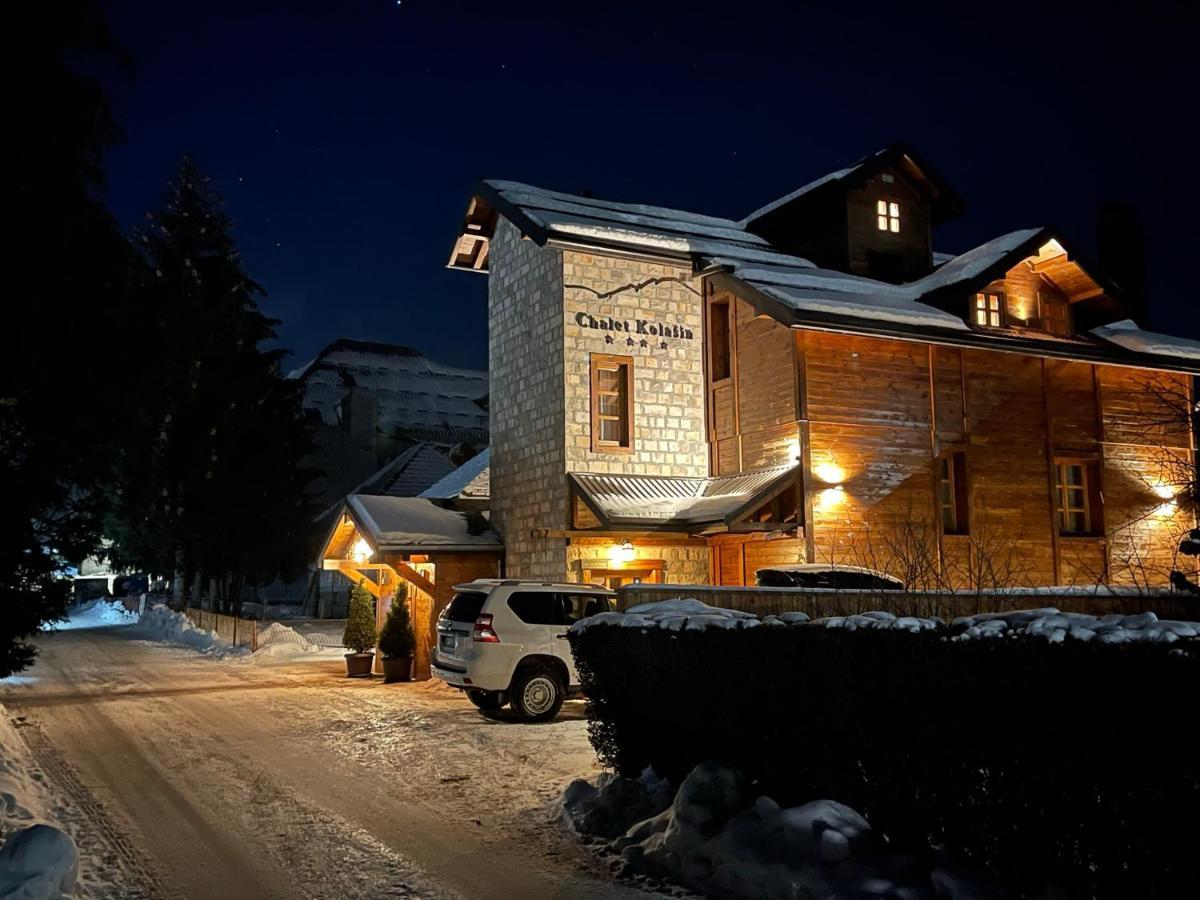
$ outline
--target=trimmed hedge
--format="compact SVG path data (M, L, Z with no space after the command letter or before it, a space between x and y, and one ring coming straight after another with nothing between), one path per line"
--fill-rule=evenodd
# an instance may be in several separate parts
M597 624L569 637L589 700L591 740L602 762L631 777L648 765L677 783L696 765L711 758L737 767L754 780L758 791L787 806L825 797L850 805L903 849L921 856L932 845L984 867L1016 889L1036 891L1053 882L1077 897L1170 897L1191 895L1197 873L1196 839L1200 809L1200 757L1192 737L1200 683L1197 642L1112 644L1020 637L951 641L949 629L921 632L828 629L817 625L769 625L737 630L671 631Z

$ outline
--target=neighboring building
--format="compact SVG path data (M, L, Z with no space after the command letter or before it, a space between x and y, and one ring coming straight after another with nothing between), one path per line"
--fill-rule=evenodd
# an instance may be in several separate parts
M956 257L933 252L933 229L964 211L958 194L910 148L898 145L811 183L737 221L643 205L615 203L495 180L478 183L449 266L489 274L491 523L505 540L507 576L623 583L633 580L744 584L761 565L808 561L856 563L890 571L914 585L1166 583L1181 533L1195 522L1174 499L1176 466L1190 467L1194 448L1188 421L1193 373L1200 372L1200 343L1144 332L1129 320L1118 290L1084 267L1049 228L1014 231Z
M412 496L455 467L449 452L457 445L465 445L467 455L488 444L487 372L444 365L409 347L341 338L324 348L314 359L288 375L304 382L303 408L315 425L315 449L311 464L325 473L315 486L323 508L336 503L372 477L384 477L393 464L409 470L406 478L399 478L399 485L386 493ZM427 449L416 459L404 459L405 452L423 443ZM431 448L446 459L433 470ZM419 484L414 466L431 477Z

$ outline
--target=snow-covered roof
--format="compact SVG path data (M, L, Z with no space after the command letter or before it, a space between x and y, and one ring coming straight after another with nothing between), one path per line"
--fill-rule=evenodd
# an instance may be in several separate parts
M352 494L346 498L347 511L376 550L416 552L436 550L447 551L496 550L502 547L501 539L489 526L486 517L479 513L446 509L424 498Z
M454 466L445 452L427 441L421 441L406 449L357 487L351 493L371 494L410 497L421 495L423 491L454 470Z
M727 269L733 277L795 311L806 312L968 332L970 327L961 316L946 312L922 301L959 286L964 289L997 266L1016 262L1015 256L1025 255L1031 242L1036 242L1045 230L1036 228L1015 231L992 240L948 261L932 272L916 281L897 285L843 272L813 268L803 259L800 265L759 265L730 258L714 257L708 260L709 265Z
M687 259L697 255L722 255L738 259L797 263L797 258L776 252L766 240L750 232L733 220L662 207L613 202L557 192L511 181L485 180L480 185L504 212L523 226L531 225L543 231L545 237L588 242L648 253L661 253Z
M434 361L413 348L381 343L340 339L323 349L315 358L287 376L304 382L303 407L318 414L325 425L339 425L341 406L354 386L376 397L378 429L438 443L465 441L487 442L488 414L480 402L488 392L487 371L450 366Z
M1171 356L1200 362L1200 341L1141 330L1133 320L1126 319L1109 325L1093 329L1091 333L1104 340L1134 352L1162 356Z
M486 502L490 500L490 447L484 450L421 492L418 496L428 499L450 501L461 501L465 500Z
M790 483L796 466L782 466L733 475L702 478L694 477L644 476L571 472L571 478L581 499L606 527L637 526L696 528L718 524L732 524L775 496Z

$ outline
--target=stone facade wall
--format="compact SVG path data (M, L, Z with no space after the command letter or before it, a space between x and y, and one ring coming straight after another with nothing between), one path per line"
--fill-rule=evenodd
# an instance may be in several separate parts
M669 544L665 545L639 545L635 547L635 559L647 559L664 560L663 577L665 581L677 583L706 583L709 579L710 547L698 545ZM584 569L592 567L593 562L602 566L609 556L615 540L611 539L574 539L567 548L568 581L584 581ZM636 568L636 562L631 562L628 568Z
M651 475L708 476L708 446L706 442L701 288L687 269L572 251L563 252L563 317L566 383L566 470ZM591 407L590 358L592 353L632 356L634 388L633 453L591 451ZM598 323L614 320L629 331L587 326L589 316ZM691 338L674 335L674 326L690 330ZM665 326L667 334L652 334Z
M532 529L566 529L568 511L564 419L563 314L562 253L522 240L516 228L502 218L491 241L489 264L489 355L491 462L491 521L506 543L506 576L559 580L564 577L566 548L562 538L534 538Z

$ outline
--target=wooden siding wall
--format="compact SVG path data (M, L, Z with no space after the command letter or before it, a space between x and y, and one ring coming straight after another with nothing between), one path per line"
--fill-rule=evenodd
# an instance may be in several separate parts
M954 586L970 587L984 561L1001 569L996 579L1013 585L1167 583L1180 533L1192 524L1188 516L1155 494L1155 485L1172 480L1166 471L1188 465L1190 440L1182 415L1171 426L1152 427L1151 422L1170 417L1146 389L1156 379L1186 396L1187 378L1129 369L809 331L796 332L808 439L805 445L806 499L812 511L808 529L815 561L878 566L906 579L924 558L937 560ZM1056 455L1088 461L1101 481L1103 535L1092 537L1060 537L1055 516L1053 460ZM936 455L954 449L966 451L970 536L941 536L936 502ZM841 485L824 484L818 476L832 465L843 470Z

